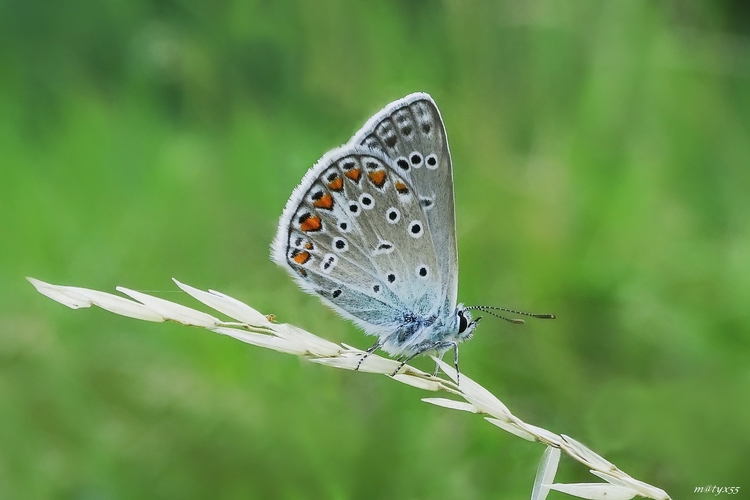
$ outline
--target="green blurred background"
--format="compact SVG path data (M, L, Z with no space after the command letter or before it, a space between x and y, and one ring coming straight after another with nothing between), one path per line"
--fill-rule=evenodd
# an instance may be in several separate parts
M195 329L130 320L99 310L72 311L37 294L23 276L108 291L120 284L192 305L169 279L229 293L263 311L333 340L365 347L372 341L302 291L268 257L268 248L287 197L305 172L325 151L346 141L369 116L391 101L416 90L430 92L442 110L453 152L460 261L460 301L557 313L559 320L515 326L488 317L462 351L462 368L528 422L578 438L634 476L667 490L674 498L692 498L696 485L740 486L747 498L750 449L750 10L744 1L663 1L406 2L127 0L49 2L9 0L0 7L0 499L376 498L433 499L528 498L542 446L515 438L471 415L428 406L418 400L430 395L379 376L335 370ZM594 480L580 464L564 459L557 479L569 482Z

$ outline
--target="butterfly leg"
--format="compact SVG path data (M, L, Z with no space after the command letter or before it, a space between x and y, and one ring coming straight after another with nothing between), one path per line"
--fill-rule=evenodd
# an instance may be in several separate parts
M378 340L377 342L365 351L360 360L359 360L355 369L355 371L358 371L361 365L366 358L384 344L381 340Z
M419 351L409 356L403 361L399 364L398 368L390 375L394 376L399 373L399 372L409 361L423 353L432 349L432 345L429 348Z
M436 362L436 365L432 375L433 377L437 377L437 376L439 372L439 366ZM444 351L440 353L439 352L438 359L442 360L443 357L445 353L445 351Z
M454 342L449 342L439 341L427 346L406 358L391 375L394 376L410 361L414 358L429 351L437 350L441 358L443 354L439 352L442 350L443 351L448 348L455 345L456 355L457 356L457 344Z
M445 354L448 349L453 348L453 364L456 368L456 384L458 384L461 373L458 368L458 342L438 342L433 346L438 352L438 359L443 359L443 355ZM432 375L433 377L437 377L439 367L441 366L435 363L435 371Z
M454 352L454 365L456 372L456 381L457 385L460 385L460 377L459 364L458 343L456 342L444 342L448 347L452 347Z

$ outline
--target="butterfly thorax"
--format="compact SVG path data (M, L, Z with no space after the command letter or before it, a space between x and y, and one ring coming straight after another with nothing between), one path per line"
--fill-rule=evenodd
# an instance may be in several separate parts
M476 322L472 321L470 312L461 305L448 314L419 315L412 312L403 313L399 322L400 326L391 334L386 337L382 346L383 350L393 355L403 355L408 356L435 351L441 353L448 349L453 343L459 343L471 338Z

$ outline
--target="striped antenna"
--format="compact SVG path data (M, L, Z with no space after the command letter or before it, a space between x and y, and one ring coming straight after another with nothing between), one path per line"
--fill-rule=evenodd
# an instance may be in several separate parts
M470 310L479 310L514 324L524 324L525 320L514 318L510 318L491 312L494 310L508 312L514 314L522 315L539 319L556 319L556 316L552 314L541 314L518 311L506 308L491 306L471 306L466 308Z

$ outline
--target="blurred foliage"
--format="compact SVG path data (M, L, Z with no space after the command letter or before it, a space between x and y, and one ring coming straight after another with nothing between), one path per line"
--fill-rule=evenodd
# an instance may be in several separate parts
M176 290L168 278L229 293L266 312L336 341L367 347L371 340L297 288L268 258L268 246L286 198L304 173L325 151L343 142L379 107L414 90L430 92L443 111L454 157L462 301L554 312L559 320L514 326L487 318L462 352L462 368L528 421L581 440L630 473L683 499L701 485L739 486L750 492L745 469L750 459L750 227L750 10L744 1L555 0L522 2L408 0L403 2L129 0L48 2L11 0L0 4L0 497L32 499L217 498L528 498L542 447L505 434L473 416L419 403L426 394L376 376L333 370L193 329L133 321L98 310L73 312L36 294L22 276L110 291L118 284L141 290ZM558 480L591 480L579 465L564 460ZM162 297L192 303L184 294L164 292Z

